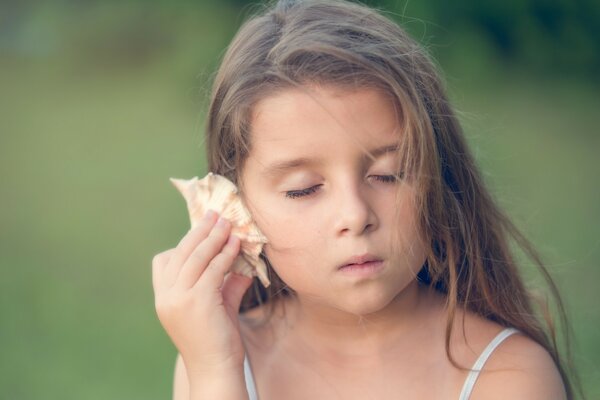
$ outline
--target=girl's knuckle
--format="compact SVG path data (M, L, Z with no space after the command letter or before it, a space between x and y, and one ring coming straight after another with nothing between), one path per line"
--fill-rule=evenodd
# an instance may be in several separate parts
M207 240L197 247L197 249L193 252L191 256L195 262L206 262L205 258L209 255L218 253L221 245L218 240Z
M219 253L211 262L212 265L211 270L215 271L219 271L226 267L230 262L229 257L223 253Z
M237 253L233 247L228 245L224 247L221 253L222 254L228 258L228 259L233 258L237 255Z
M155 254L152 260L152 265L155 270L161 263L162 258L161 255L163 253Z
M204 272L205 273L210 273L214 270L215 266L215 262L213 258L208 264Z
M221 264L221 259L218 254L217 256L210 261L206 269L208 271L213 271L218 270Z
M190 261L194 264L201 264L206 262L206 257L207 249L205 248L199 248L190 255Z
M214 238L220 240L227 237L229 233L229 227L217 227L210 232L209 237Z
M159 268L157 267L164 264L169 260L172 250L173 249L169 249L169 250L164 251L155 255L154 256L152 260L152 264L154 268Z

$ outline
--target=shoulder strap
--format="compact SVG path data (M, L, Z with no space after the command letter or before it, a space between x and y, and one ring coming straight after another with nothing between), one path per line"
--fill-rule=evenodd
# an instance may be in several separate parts
M476 381L484 365L489 357L499 344L503 342L508 337L515 333L520 332L516 329L512 328L505 328L488 344L474 364L466 379L459 397L459 400L468 400L470 396Z
M244 366L245 380L248 393L249 397L249 400L258 400L257 393L253 376L251 370L248 358L245 355L244 362Z

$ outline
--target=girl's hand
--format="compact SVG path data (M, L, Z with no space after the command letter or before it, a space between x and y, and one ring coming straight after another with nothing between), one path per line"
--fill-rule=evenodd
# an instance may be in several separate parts
M176 247L156 255L153 260L153 284L155 296L155 305L159 320L182 356L188 375L192 380L192 375L207 376L217 376L222 372L243 371L243 363L245 352L241 339L238 316L239 307L244 293L252 282L251 278L234 273L227 273L240 249L240 239L230 233L230 223L225 219L217 219L218 215L214 211L209 211L198 226L188 232Z

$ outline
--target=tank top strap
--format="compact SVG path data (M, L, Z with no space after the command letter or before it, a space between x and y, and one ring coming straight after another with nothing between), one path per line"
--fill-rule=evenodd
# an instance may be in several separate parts
M246 386L249 396L249 400L258 400L258 398L255 384L254 379L249 362L247 356L245 356L244 361L244 370Z
M506 328L498 333L494 339L490 342L477 359L467 377L460 393L459 400L468 400L470 396L478 376L487 360L492 353L505 339L514 334L520 332L516 329L512 328Z

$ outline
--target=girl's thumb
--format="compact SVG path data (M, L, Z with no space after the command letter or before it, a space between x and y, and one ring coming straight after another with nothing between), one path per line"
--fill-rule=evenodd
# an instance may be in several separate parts
M252 278L233 272L229 272L225 278L221 291L225 304L237 313L238 311L244 294L251 285L253 280Z

